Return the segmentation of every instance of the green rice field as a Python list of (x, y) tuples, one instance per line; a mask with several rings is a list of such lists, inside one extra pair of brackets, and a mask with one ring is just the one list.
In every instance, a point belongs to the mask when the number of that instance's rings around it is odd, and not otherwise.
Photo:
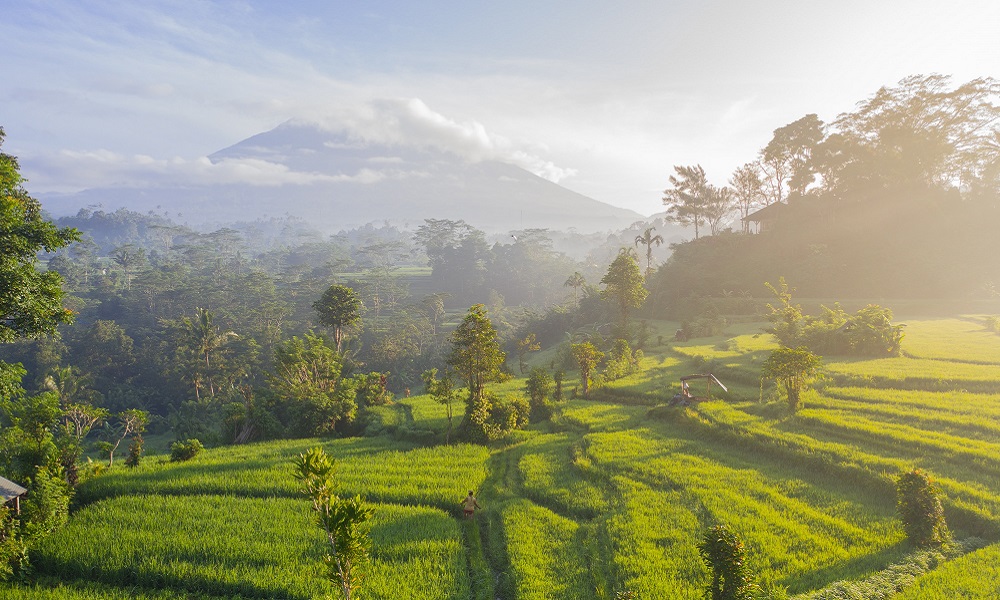
[[(291, 457), (319, 443), (338, 460), (339, 493), (361, 496), (376, 509), (370, 533), (372, 556), (358, 599), (483, 599), (614, 598), (622, 591), (644, 600), (703, 598), (709, 574), (696, 549), (702, 533), (713, 524), (728, 524), (746, 544), (748, 565), (764, 598), (997, 598), (1000, 586), (1000, 336), (985, 331), (980, 316), (943, 319), (907, 321), (902, 357), (863, 360), (824, 356), (825, 377), (804, 395), (801, 409), (792, 415), (770, 385), (759, 381), (760, 364), (774, 346), (769, 337), (744, 324), (728, 335), (649, 347), (640, 373), (606, 384), (589, 397), (561, 400), (552, 421), (532, 426), (495, 445), (444, 444), (446, 409), (424, 396), (402, 399), (372, 415), (367, 437), (269, 442), (210, 450), (184, 464), (151, 457), (136, 469), (117, 467), (81, 486), (70, 522), (30, 552), (36, 583), (0, 586), (0, 599), (336, 598), (336, 590), (322, 576), (323, 539), (292, 476)], [(895, 512), (894, 478), (915, 466), (928, 471), (941, 489), (955, 544), (939, 552), (914, 549), (907, 541)], [(712, 372), (730, 388), (687, 406), (668, 406), (683, 374)], [(470, 488), (484, 507), (472, 521), (462, 518), (459, 503)], [(504, 393), (520, 390), (523, 379), (504, 383)], [(568, 372), (567, 393), (580, 386)]]

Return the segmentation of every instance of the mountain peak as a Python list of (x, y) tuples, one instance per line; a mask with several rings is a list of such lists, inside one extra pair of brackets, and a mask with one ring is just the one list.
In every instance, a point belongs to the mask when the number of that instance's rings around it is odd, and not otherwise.
[[(643, 217), (639, 214), (588, 198), (510, 163), (447, 151), (441, 144), (398, 143), (389, 136), (385, 139), (366, 138), (305, 121), (292, 120), (209, 155), (212, 166), (230, 174), (225, 183), (179, 181), (168, 186), (126, 187), (88, 190), (77, 194), (43, 200), (50, 213), (60, 214), (99, 202), (108, 210), (122, 206), (144, 212), (156, 206), (182, 214), (191, 225), (216, 224), (285, 215), (297, 216), (327, 233), (371, 222), (384, 222), (415, 226), (427, 218), (461, 219), (485, 231), (499, 232), (528, 227), (600, 231), (623, 227)], [(257, 176), (243, 180), (236, 176), (243, 169)], [(274, 175), (269, 178), (260, 176), (261, 171)]]

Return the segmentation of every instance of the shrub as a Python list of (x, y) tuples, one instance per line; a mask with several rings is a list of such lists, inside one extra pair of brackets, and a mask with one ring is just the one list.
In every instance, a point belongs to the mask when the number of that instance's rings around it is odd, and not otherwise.
[(537, 368), (532, 369), (526, 382), (526, 390), (529, 396), (530, 408), (530, 422), (538, 422), (548, 420), (551, 418), (553, 410), (551, 402), (548, 401), (548, 397), (551, 391), (553, 382), (552, 378), (546, 370), (541, 368)]
[(487, 392), (469, 407), (468, 417), (463, 426), (471, 441), (494, 441), (502, 438), (514, 430), (522, 427), (529, 422), (530, 405), (528, 400), (522, 396), (513, 394), (506, 395), (502, 398), (491, 392)]
[(603, 373), (606, 380), (611, 381), (625, 377), (638, 371), (639, 369), (639, 362), (643, 356), (641, 350), (632, 351), (627, 341), (623, 339), (617, 339), (614, 344), (609, 354), (606, 366)]
[(783, 347), (775, 349), (762, 365), (762, 374), (764, 378), (776, 380), (786, 393), (789, 406), (792, 411), (797, 410), (801, 393), (818, 370), (820, 366), (820, 358), (814, 354), (806, 347), (801, 346), (795, 349)]
[(698, 547), (703, 559), (712, 571), (712, 578), (707, 591), (712, 600), (750, 600), (752, 596), (752, 585), (750, 576), (746, 571), (744, 545), (726, 525), (716, 525), (707, 531)]
[(192, 459), (205, 448), (200, 441), (194, 438), (183, 441), (178, 440), (172, 443), (170, 447), (171, 453), (170, 460), (174, 462), (186, 461)]
[(137, 467), (140, 463), (144, 449), (144, 440), (141, 435), (136, 435), (133, 439), (129, 447), (129, 452), (125, 462), (126, 465), (130, 467)]
[(926, 473), (917, 469), (901, 475), (897, 481), (897, 509), (908, 537), (916, 546), (926, 546), (942, 544), (950, 540), (950, 535), (945, 520), (944, 513), (937, 488)]

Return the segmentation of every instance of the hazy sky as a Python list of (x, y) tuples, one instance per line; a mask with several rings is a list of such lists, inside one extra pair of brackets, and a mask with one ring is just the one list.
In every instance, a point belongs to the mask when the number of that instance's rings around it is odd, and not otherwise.
[(673, 165), (701, 163), (714, 183), (723, 184), (734, 168), (752, 159), (775, 129), (813, 111), (828, 122), (880, 88), (911, 74), (944, 73), (961, 82), (980, 76), (1000, 76), (1000, 3), (995, 0), (795, 1), (521, 1), (489, 2), (325, 1), (273, 2), (0, 0), (0, 123), (8, 132), (4, 151), (19, 155), (33, 194), (137, 179), (145, 169), (206, 175), (206, 155), (293, 118), (322, 121), (363, 136), (392, 127), (395, 141), (421, 144), (428, 135), (466, 155), (511, 160), (579, 192), (648, 215), (662, 210), (661, 197)]

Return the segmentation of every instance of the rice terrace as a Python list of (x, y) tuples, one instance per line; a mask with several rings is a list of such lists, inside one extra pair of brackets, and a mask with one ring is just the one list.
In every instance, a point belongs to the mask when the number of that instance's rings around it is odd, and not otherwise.
[[(903, 358), (847, 361), (827, 356), (827, 376), (806, 395), (798, 413), (788, 414), (761, 389), (757, 366), (772, 344), (751, 322), (715, 337), (649, 347), (639, 372), (596, 391), (593, 398), (559, 401), (553, 421), (528, 428), (494, 446), (437, 443), (447, 424), (443, 406), (422, 395), (381, 407), (369, 428), (380, 433), (372, 437), (267, 442), (210, 450), (185, 463), (151, 456), (135, 469), (113, 471), (87, 481), (77, 492), (78, 509), (68, 523), (32, 552), (38, 574), (64, 582), (53, 588), (9, 586), (2, 593), (6, 598), (321, 598), (334, 592), (320, 577), (322, 533), (314, 527), (290, 467), (292, 456), (320, 443), (338, 462), (338, 493), (360, 495), (377, 508), (371, 530), (373, 557), (358, 598), (617, 598), (702, 598), (708, 573), (697, 552), (701, 533), (710, 523), (729, 523), (745, 542), (748, 566), (772, 593), (784, 589), (790, 598), (991, 598), (999, 588), (1000, 456), (996, 419), (1000, 395), (987, 391), (1000, 385), (1000, 336), (988, 330), (983, 316), (907, 320)], [(956, 542), (946, 549), (919, 550), (908, 545), (896, 514), (895, 476), (916, 466), (932, 474), (943, 492), (946, 517)], [(697, 363), (729, 383), (729, 391), (679, 408), (667, 406), (678, 385), (669, 385)], [(459, 501), (472, 486), (485, 508), (471, 521), (460, 518)], [(672, 332), (676, 324), (661, 322), (656, 329)], [(532, 361), (548, 362), (544, 352)]]

